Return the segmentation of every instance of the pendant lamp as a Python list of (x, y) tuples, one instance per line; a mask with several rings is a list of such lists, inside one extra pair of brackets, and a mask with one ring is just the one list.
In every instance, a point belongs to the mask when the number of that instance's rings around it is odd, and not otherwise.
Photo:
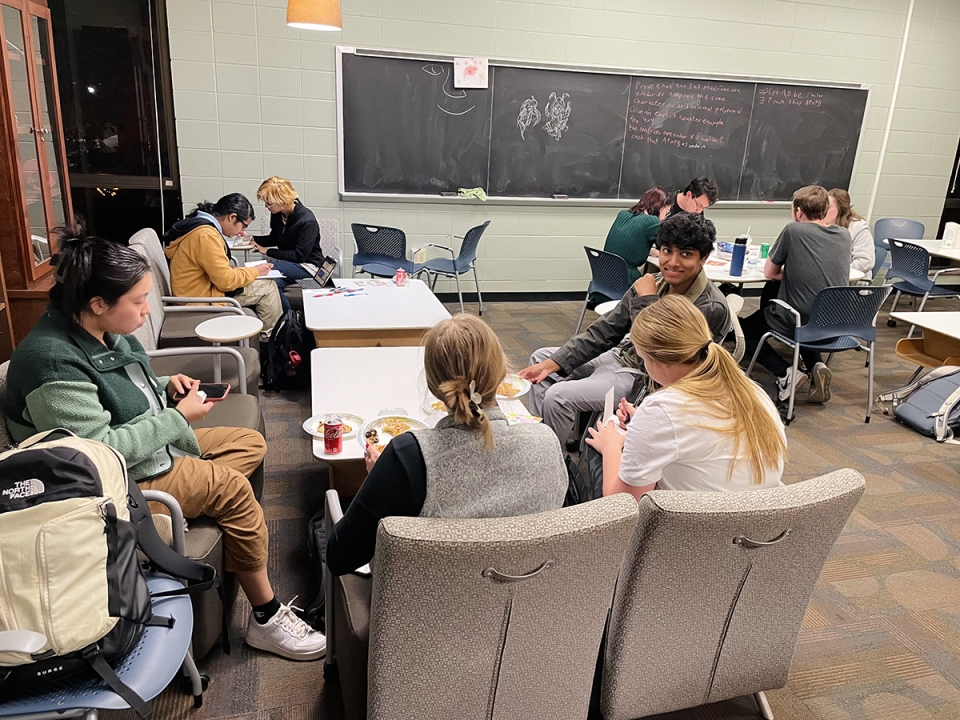
[(288, 0), (287, 9), (287, 25), (296, 28), (309, 30), (338, 31), (342, 29), (342, 20), (339, 0)]

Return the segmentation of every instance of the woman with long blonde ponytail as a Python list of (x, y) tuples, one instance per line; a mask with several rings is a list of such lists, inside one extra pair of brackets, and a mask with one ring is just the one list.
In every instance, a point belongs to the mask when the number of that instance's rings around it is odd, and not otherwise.
[(587, 442), (603, 455), (603, 495), (626, 491), (638, 498), (652, 489), (733, 491), (779, 486), (786, 450), (784, 427), (775, 406), (758, 385), (750, 381), (725, 349), (713, 342), (703, 314), (683, 296), (668, 295), (644, 310), (635, 320), (629, 335), (650, 376), (663, 388), (649, 395), (637, 409), (622, 401), (618, 415), (627, 432), (624, 436), (612, 423), (591, 430)]

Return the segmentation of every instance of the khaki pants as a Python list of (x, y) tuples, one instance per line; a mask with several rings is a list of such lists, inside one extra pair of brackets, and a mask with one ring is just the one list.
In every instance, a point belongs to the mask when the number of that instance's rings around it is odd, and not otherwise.
[(273, 280), (263, 279), (258, 279), (243, 287), (238, 295), (234, 296), (242, 307), (252, 307), (257, 316), (263, 323), (263, 329), (260, 334), (261, 341), (265, 342), (269, 341), (273, 329), (282, 314), (281, 300), (277, 284)]
[[(255, 571), (266, 567), (268, 555), (268, 535), (262, 509), (255, 497), (248, 477), (266, 455), (266, 442), (260, 433), (247, 429), (219, 427), (195, 430), (203, 456), (199, 459), (187, 457), (176, 458), (172, 470), (165, 475), (139, 483), (143, 490), (160, 490), (170, 494), (180, 503), (185, 518), (195, 518), (202, 515), (213, 518), (224, 531), (225, 569), (229, 571)], [(151, 512), (166, 512), (161, 506), (150, 502)]]

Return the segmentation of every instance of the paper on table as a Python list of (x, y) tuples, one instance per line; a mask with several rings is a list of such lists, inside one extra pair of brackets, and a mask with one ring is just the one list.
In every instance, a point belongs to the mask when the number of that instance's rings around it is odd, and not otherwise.
[[(285, 277), (281, 272), (275, 269), (271, 269), (266, 275), (261, 276), (261, 278), (268, 279), (276, 279)], [(252, 267), (260, 265), (264, 263), (264, 261), (261, 260), (257, 261), (250, 261), (245, 263), (246, 267)]]

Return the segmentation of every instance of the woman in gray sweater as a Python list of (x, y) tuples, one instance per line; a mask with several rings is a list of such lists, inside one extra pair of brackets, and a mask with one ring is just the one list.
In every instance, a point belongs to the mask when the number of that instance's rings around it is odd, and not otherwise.
[(483, 320), (461, 313), (430, 328), (425, 337), (425, 374), (429, 389), (451, 412), (433, 428), (409, 432), (393, 439), (381, 454), (368, 445), (366, 457), (369, 474), (341, 521), (330, 531), (326, 560), (334, 575), (346, 574), (369, 562), (374, 554), (377, 525), (382, 517), (393, 516), (460, 518), (507, 517), (561, 508), (568, 482), (558, 438), (549, 427), (538, 424), (509, 425), (496, 403), (497, 388), (507, 373), (506, 359), (496, 334)]

